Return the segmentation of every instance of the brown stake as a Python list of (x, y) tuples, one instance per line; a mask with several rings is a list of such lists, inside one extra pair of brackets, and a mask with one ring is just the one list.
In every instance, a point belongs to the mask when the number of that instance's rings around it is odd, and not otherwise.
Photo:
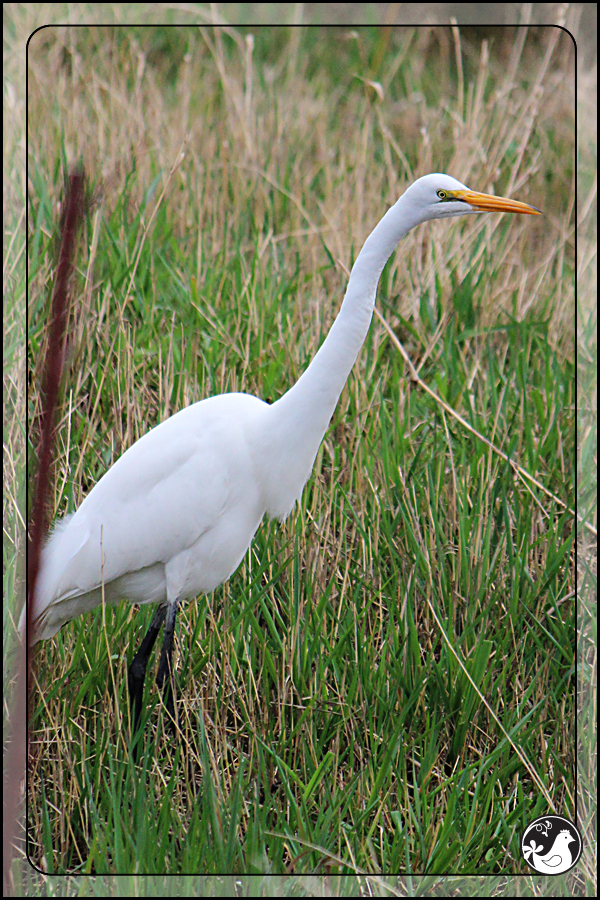
[[(50, 330), (44, 364), (39, 465), (30, 532), (31, 538), (27, 554), (27, 635), (31, 624), (34, 591), (39, 570), (42, 541), (45, 529), (45, 506), (54, 439), (54, 421), (63, 367), (65, 332), (68, 313), (68, 281), (72, 270), (76, 237), (83, 215), (83, 194), (84, 174), (82, 166), (78, 166), (70, 173), (66, 209), (62, 225), (61, 244), (52, 300)], [(12, 732), (7, 754), (4, 788), (4, 824), (3, 829), (4, 897), (11, 894), (12, 883), (10, 870), (14, 849), (20, 788), (26, 765), (26, 740), (27, 666), (29, 659), (25, 641), (19, 649), (15, 677), (15, 686), (11, 715)]]

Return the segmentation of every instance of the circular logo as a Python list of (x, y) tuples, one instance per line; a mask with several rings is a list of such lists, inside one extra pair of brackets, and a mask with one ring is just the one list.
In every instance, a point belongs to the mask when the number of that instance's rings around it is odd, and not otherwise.
[(528, 826), (521, 839), (521, 850), (524, 858), (530, 867), (536, 872), (542, 874), (558, 875), (566, 872), (576, 864), (582, 852), (582, 841), (578, 830), (572, 822), (561, 816), (552, 814), (538, 818)]

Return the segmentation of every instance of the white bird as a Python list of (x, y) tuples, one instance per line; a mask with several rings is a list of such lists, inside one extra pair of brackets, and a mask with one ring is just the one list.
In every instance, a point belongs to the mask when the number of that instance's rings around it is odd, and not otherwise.
[[(447, 174), (430, 174), (416, 180), (387, 212), (368, 237), (352, 269), (341, 309), (320, 349), (297, 383), (272, 405), (245, 393), (223, 394), (194, 403), (152, 429), (129, 448), (105, 474), (74, 513), (58, 523), (44, 547), (31, 617), (30, 644), (52, 637), (67, 621), (103, 603), (115, 603), (123, 599), (140, 604), (159, 604), (156, 613), (127, 674), (135, 733), (141, 714), (144, 681), (148, 658), (164, 621), (165, 630), (156, 684), (162, 688), (168, 674), (165, 702), (172, 721), (175, 717), (171, 684), (171, 658), (177, 607), (181, 601), (213, 590), (231, 576), (241, 562), (264, 515), (284, 521), (300, 497), (343, 388), (367, 334), (372, 317), (378, 282), (385, 264), (402, 237), (414, 227), (428, 220), (489, 211), (536, 214), (540, 211), (527, 204), (472, 191)], [(19, 628), (24, 633), (26, 616), (23, 611)]]
[(550, 850), (546, 854), (538, 852), (543, 849), (542, 845), (538, 848), (533, 840), (529, 846), (524, 848), (525, 859), (540, 873), (555, 875), (567, 871), (572, 865), (572, 853), (568, 845), (576, 839), (565, 829), (558, 834)]

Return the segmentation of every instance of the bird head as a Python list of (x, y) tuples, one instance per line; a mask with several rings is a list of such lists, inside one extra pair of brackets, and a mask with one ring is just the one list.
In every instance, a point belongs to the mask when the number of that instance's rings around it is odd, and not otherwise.
[(566, 829), (559, 831), (559, 837), (561, 837), (567, 844), (575, 840), (575, 839), (570, 832)]
[(436, 218), (442, 218), (482, 212), (506, 212), (535, 215), (539, 215), (541, 210), (522, 202), (473, 191), (449, 175), (439, 173), (422, 176), (410, 186), (402, 197), (420, 211), (420, 220), (425, 221)]

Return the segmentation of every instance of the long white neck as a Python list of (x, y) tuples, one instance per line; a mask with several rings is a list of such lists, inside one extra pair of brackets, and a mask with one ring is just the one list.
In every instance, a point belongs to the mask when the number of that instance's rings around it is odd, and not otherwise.
[(309, 366), (294, 386), (269, 409), (270, 432), (268, 460), (271, 489), (267, 509), (269, 514), (280, 517), (287, 515), (309, 476), (319, 447), (330, 421), (342, 390), (367, 334), (372, 317), (378, 283), (385, 264), (401, 238), (423, 219), (406, 207), (405, 194), (388, 211), (367, 239), (354, 264), (340, 311), (325, 340)]

